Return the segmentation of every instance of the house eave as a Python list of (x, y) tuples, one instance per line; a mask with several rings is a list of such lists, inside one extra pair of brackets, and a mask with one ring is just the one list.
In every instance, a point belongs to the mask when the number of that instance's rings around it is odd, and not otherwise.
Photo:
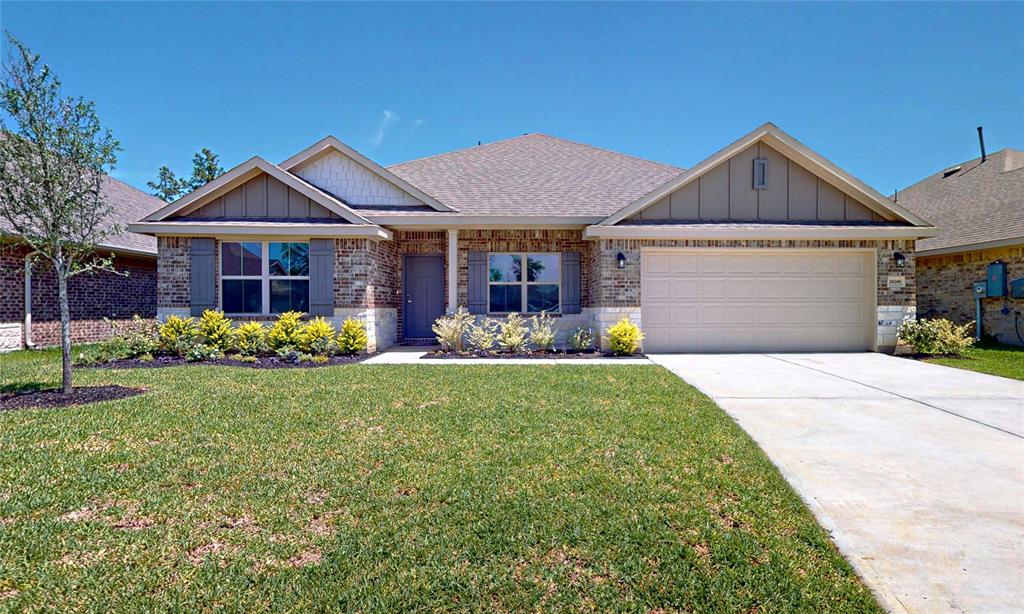
[(808, 225), (804, 226), (796, 225), (772, 228), (729, 227), (725, 225), (653, 225), (613, 226), (593, 225), (587, 227), (582, 234), (584, 239), (725, 239), (752, 240), (781, 240), (792, 239), (813, 240), (817, 239), (840, 240), (885, 240), (902, 239), (913, 240), (936, 235), (938, 231), (935, 227), (906, 226), (888, 227), (848, 227), (832, 228)]
[(202, 222), (174, 222), (170, 223), (150, 222), (139, 222), (127, 226), (131, 232), (156, 236), (179, 236), (183, 237), (198, 236), (267, 236), (325, 238), (367, 238), (381, 240), (391, 240), (393, 236), (390, 230), (374, 225), (339, 224), (313, 224), (280, 222), (262, 223)]
[(981, 251), (1006, 247), (1024, 246), (1024, 236), (1004, 239), (994, 240), (933, 249), (920, 249), (916, 250), (917, 256), (921, 257), (938, 256)]
[(373, 215), (365, 217), (373, 222), (394, 229), (429, 230), (434, 229), (483, 228), (525, 228), (548, 229), (580, 229), (604, 219), (598, 216), (477, 216), (456, 214), (448, 216)]

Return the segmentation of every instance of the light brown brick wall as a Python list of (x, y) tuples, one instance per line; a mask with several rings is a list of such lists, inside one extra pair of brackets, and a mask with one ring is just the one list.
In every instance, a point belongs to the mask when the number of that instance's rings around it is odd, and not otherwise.
[[(915, 302), (915, 261), (912, 241), (860, 241), (792, 240), (778, 241), (756, 240), (683, 240), (661, 239), (603, 239), (595, 244), (595, 253), (589, 261), (590, 274), (594, 282), (594, 301), (596, 306), (607, 307), (639, 307), (641, 303), (641, 249), (646, 247), (731, 248), (799, 248), (804, 249), (871, 248), (877, 250), (878, 306), (913, 306)], [(891, 275), (903, 276), (905, 280), (904, 288), (897, 290), (889, 290), (887, 278)], [(896, 268), (892, 256), (898, 250), (906, 256), (905, 268)], [(625, 269), (617, 268), (617, 257), (620, 252), (627, 257)]]
[[(943, 317), (960, 324), (975, 321), (975, 301), (973, 297), (973, 282), (986, 280), (987, 266), (994, 261), (1001, 260), (1007, 263), (1007, 280), (1024, 277), (1024, 245), (1004, 248), (957, 254), (934, 256), (919, 256), (918, 261), (918, 316), (924, 318)], [(1022, 345), (1014, 329), (1016, 319), (1022, 335), (1024, 335), (1024, 299), (1007, 298), (983, 298), (982, 329), (984, 334), (993, 336), (1001, 342)], [(1005, 307), (1010, 313), (1001, 313)]]
[(158, 237), (157, 283), (157, 308), (188, 308), (190, 304), (190, 251), (191, 239), (182, 237)]

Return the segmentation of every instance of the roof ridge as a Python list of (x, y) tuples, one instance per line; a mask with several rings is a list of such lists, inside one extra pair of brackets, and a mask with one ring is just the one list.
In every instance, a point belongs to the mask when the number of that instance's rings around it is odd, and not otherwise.
[(453, 150), (420, 157), (386, 166), (385, 168), (390, 169), (425, 160), (432, 159), (464, 152), (512, 141), (535, 135), (542, 135), (538, 132), (530, 132), (485, 143), (481, 143)]
[(658, 161), (597, 146), (569, 139), (540, 132), (529, 133), (544, 137), (599, 151), (633, 159), (647, 163), (654, 164), (664, 167), (684, 172), (686, 168)]

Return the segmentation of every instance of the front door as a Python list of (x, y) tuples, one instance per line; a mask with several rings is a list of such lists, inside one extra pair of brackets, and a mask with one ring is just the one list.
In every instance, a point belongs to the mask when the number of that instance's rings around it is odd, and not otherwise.
[(444, 314), (444, 257), (439, 255), (405, 255), (404, 260), (404, 300), (403, 327), (404, 337), (408, 339), (433, 338), (432, 327), (436, 319)]

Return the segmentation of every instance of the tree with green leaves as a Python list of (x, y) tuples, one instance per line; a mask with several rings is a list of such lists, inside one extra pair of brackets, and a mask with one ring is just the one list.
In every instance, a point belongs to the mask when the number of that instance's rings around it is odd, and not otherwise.
[(220, 165), (217, 155), (207, 148), (203, 148), (200, 152), (194, 154), (192, 175), (188, 179), (176, 177), (175, 173), (167, 166), (162, 166), (158, 171), (158, 180), (146, 183), (153, 190), (153, 194), (167, 202), (170, 202), (202, 186), (223, 174), (224, 170)]
[(113, 212), (113, 206), (104, 200), (100, 189), (103, 176), (114, 168), (120, 145), (108, 129), (103, 128), (96, 114), (94, 102), (78, 97), (62, 97), (60, 81), (42, 59), (7, 32), (8, 53), (4, 60), (0, 90), (0, 107), (10, 119), (8, 123), (0, 116), (0, 222), (0, 234), (12, 235), (32, 248), (35, 258), (51, 265), (57, 277), (63, 366), (62, 391), (66, 394), (72, 391), (70, 313), (68, 295), (68, 279), (81, 273), (100, 270), (113, 271), (112, 260), (97, 253), (97, 246), (123, 229), (107, 222)]

